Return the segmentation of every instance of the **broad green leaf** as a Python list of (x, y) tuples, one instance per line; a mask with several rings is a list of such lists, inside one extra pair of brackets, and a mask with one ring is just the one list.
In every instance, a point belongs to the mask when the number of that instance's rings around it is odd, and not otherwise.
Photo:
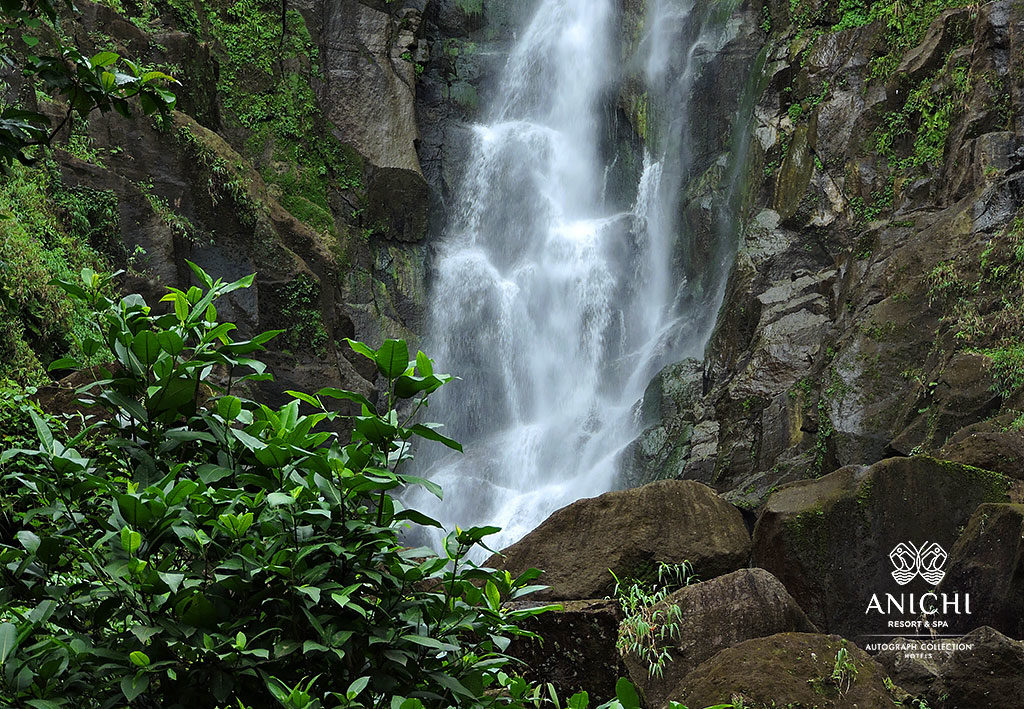
[(164, 581), (171, 590), (172, 593), (177, 593), (180, 588), (185, 577), (185, 575), (180, 573), (158, 572), (159, 578)]
[(634, 686), (628, 679), (621, 677), (616, 683), (615, 689), (617, 698), (623, 706), (623, 709), (641, 709), (639, 697)]
[(17, 640), (18, 634), (16, 626), (9, 622), (5, 622), (0, 625), (0, 665), (2, 665), (15, 649), (17, 645)]
[(217, 401), (217, 410), (221, 417), (228, 421), (232, 421), (236, 419), (241, 412), (242, 407), (241, 400), (237, 397), (229, 395), (220, 397)]
[(347, 338), (345, 340), (354, 351), (375, 362), (377, 354), (373, 349), (361, 342)]
[(16, 533), (15, 535), (19, 542), (29, 553), (34, 554), (38, 551), (41, 543), (40, 537), (33, 532), (27, 530), (23, 530)]
[(350, 684), (346, 692), (346, 698), (350, 701), (354, 700), (365, 689), (369, 682), (370, 678), (368, 675), (357, 679)]
[(218, 290), (222, 294), (230, 293), (236, 290), (250, 287), (254, 281), (255, 274), (251, 274), (222, 287)]
[(407, 344), (404, 340), (387, 339), (383, 343), (374, 356), (375, 361), (381, 374), (390, 379), (395, 379), (404, 373), (409, 365), (409, 352)]
[(149, 367), (155, 362), (161, 351), (161, 347), (157, 336), (152, 332), (148, 330), (143, 330), (136, 335), (132, 343), (132, 351), (136, 355), (143, 365)]
[(186, 259), (186, 263), (196, 277), (207, 289), (211, 289), (214, 284), (212, 277), (207, 274), (200, 266)]
[(267, 495), (267, 503), (272, 507), (276, 507), (284, 505), (290, 505), (295, 503), (295, 498), (290, 494), (279, 492), (272, 492)]
[(34, 409), (29, 409), (29, 413), (37, 433), (37, 435), (45, 451), (51, 454), (54, 452), (54, 441), (52, 432), (47, 422), (42, 417), (38, 415)]
[(143, 651), (132, 651), (129, 657), (132, 664), (144, 668), (149, 666), (150, 662), (150, 658)]
[(443, 499), (443, 489), (438, 485), (432, 481), (421, 477), (409, 475), (400, 475), (399, 478), (404, 483), (412, 485), (417, 485), (422, 487), (439, 499)]
[(492, 610), (497, 611), (501, 605), (500, 593), (495, 585), (492, 581), (488, 580), (485, 585), (485, 595)]
[(439, 442), (452, 449), (461, 452), (463, 451), (461, 444), (454, 440), (446, 437), (439, 433), (434, 429), (422, 424), (417, 424), (408, 429), (411, 433), (428, 440)]
[(130, 555), (134, 555), (141, 545), (141, 534), (126, 527), (121, 530), (120, 536), (122, 548)]
[(105, 67), (114, 63), (119, 59), (119, 55), (113, 52), (107, 51), (106, 51), (95, 54), (90, 60), (90, 64), (91, 68)]
[(172, 330), (161, 331), (156, 334), (157, 340), (161, 348), (172, 356), (176, 356), (181, 353), (184, 348), (184, 343), (181, 337), (177, 333)]
[(587, 692), (581, 691), (570, 697), (567, 703), (567, 709), (587, 709), (589, 705), (589, 696)]
[(67, 357), (58, 359), (53, 362), (47, 367), (47, 371), (51, 371), (63, 369), (78, 369), (81, 365), (77, 359)]
[(139, 498), (129, 494), (124, 494), (117, 497), (117, 503), (119, 511), (124, 520), (133, 525), (139, 527), (143, 526), (152, 519), (153, 514), (147, 506), (143, 504)]
[(149, 684), (149, 676), (145, 674), (140, 673), (132, 676), (125, 677), (121, 680), (120, 685), (122, 692), (129, 703), (132, 702), (148, 688)]
[(424, 352), (418, 350), (416, 358), (416, 365), (421, 377), (428, 377), (433, 375), (433, 360), (427, 356)]
[(371, 412), (375, 410), (374, 406), (365, 396), (349, 391), (331, 387), (323, 388), (316, 392), (316, 396), (326, 396), (332, 398), (352, 401), (360, 404), (366, 407)]

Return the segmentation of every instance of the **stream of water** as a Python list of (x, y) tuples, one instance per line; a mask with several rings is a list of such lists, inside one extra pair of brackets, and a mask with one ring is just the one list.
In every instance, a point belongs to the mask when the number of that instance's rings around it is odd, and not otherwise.
[(406, 502), (440, 519), (449, 528), (493, 523), (504, 530), (489, 542), (498, 549), (519, 539), (560, 506), (614, 488), (621, 455), (637, 432), (636, 405), (651, 377), (666, 363), (702, 353), (714, 314), (696, 313), (675, 265), (686, 248), (678, 222), (680, 190), (689, 166), (687, 103), (708, 31), (694, 26), (693, 4), (684, 0), (653, 0), (639, 52), (640, 72), (661, 110), (656, 155), (647, 150), (632, 209), (610, 208), (605, 185), (611, 162), (600, 146), (607, 129), (609, 93), (621, 71), (613, 0), (541, 0), (529, 26), (519, 33), (484, 122), (474, 127), (474, 144), (456, 214), (439, 245), (433, 267), (430, 322), (425, 349), (436, 358), (440, 369), (460, 376), (433, 399), (429, 418), (446, 424), (445, 432), (464, 443), (464, 455), (422, 454), (417, 462), (421, 472), (442, 486), (446, 497), (442, 504), (418, 490)]

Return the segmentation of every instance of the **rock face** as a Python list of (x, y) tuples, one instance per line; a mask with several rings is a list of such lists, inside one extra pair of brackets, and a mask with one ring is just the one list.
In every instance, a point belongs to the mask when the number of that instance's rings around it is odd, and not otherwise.
[(898, 585), (891, 574), (894, 567), (889, 555), (903, 542), (922, 549), (925, 543), (937, 543), (945, 550), (952, 550), (961, 529), (982, 502), (1008, 502), (1016, 492), (1015, 481), (999, 474), (925, 457), (886, 459), (868, 468), (849, 466), (819, 479), (788, 484), (770, 497), (755, 527), (753, 563), (775, 574), (819, 628), (855, 639), (864, 634), (885, 632), (889, 618), (866, 614), (873, 594), (929, 591), (932, 586), (919, 576), (905, 586)]
[(1024, 432), (1016, 430), (1004, 431), (975, 431), (965, 430), (954, 435), (938, 454), (942, 458), (989, 470), (996, 471), (1015, 478), (1024, 479)]
[[(759, 507), (778, 484), (824, 474), (846, 465), (871, 464), (893, 454), (936, 454), (959, 429), (1012, 410), (1020, 388), (1012, 355), (1018, 343), (1020, 298), (1014, 255), (1024, 184), (1022, 75), (1012, 71), (1021, 65), (1024, 13), (1017, 3), (1001, 0), (967, 9), (960, 3), (912, 3), (901, 29), (835, 1), (769, 0), (757, 24), (764, 43), (730, 45), (730, 60), (757, 66), (756, 91), (753, 135), (741, 174), (740, 241), (716, 327), (705, 353), (701, 394), (684, 415), (667, 411), (660, 420), (647, 420), (630, 473), (635, 481), (668, 476), (708, 482), (742, 506)], [(996, 443), (984, 438), (942, 453), (1011, 474), (1015, 454), (982, 452)], [(737, 8), (730, 21), (739, 26), (747, 23), (746, 8)], [(928, 107), (913, 97), (929, 96)]]
[[(110, 266), (131, 272), (124, 289), (139, 290), (155, 303), (165, 286), (188, 286), (191, 278), (186, 258), (226, 280), (257, 272), (255, 287), (225, 300), (223, 316), (237, 322), (244, 335), (260, 329), (284, 328), (267, 359), (280, 380), (270, 391), (338, 386), (371, 393), (376, 375), (343, 344), (347, 336), (377, 344), (384, 336), (417, 340), (426, 302), (426, 237), (430, 189), (422, 167), (417, 84), (446, 61), (446, 36), (438, 36), (435, 11), (443, 4), (449, 34), (481, 30), (469, 12), (454, 12), (455, 2), (306, 1), (276, 7), (258, 3), (207, 2), (157, 8), (85, 1), (75, 10), (80, 20), (66, 25), (85, 54), (106, 48), (153, 68), (167, 68), (179, 78), (177, 111), (168, 123), (95, 114), (57, 136), (55, 157), (61, 172), (61, 189), (89, 204), (112, 203), (107, 223), (91, 232), (92, 246), (106, 253)], [(63, 104), (30, 97), (45, 112), (62, 116)], [(497, 41), (507, 35), (500, 25), (490, 28)], [(438, 106), (456, 105), (450, 96), (438, 98)]]
[[(813, 708), (874, 709), (894, 705), (893, 699), (883, 682), (886, 672), (877, 662), (855, 645), (835, 636), (799, 633), (783, 633), (749, 640), (722, 651), (690, 673), (669, 695), (671, 699), (692, 707), (707, 707), (721, 703), (757, 707), (764, 706)], [(847, 652), (852, 669), (833, 678), (837, 655), (844, 647)]]
[(616, 647), (618, 627), (622, 617), (618, 602), (613, 600), (564, 601), (563, 610), (535, 616), (521, 625), (523, 629), (537, 633), (541, 640), (515, 638), (508, 652), (524, 663), (522, 670), (526, 678), (534, 681), (553, 684), (560, 698), (567, 698), (579, 691), (587, 691), (592, 703), (605, 701), (615, 697), (615, 683), (619, 677), (625, 676), (625, 669)]
[(1024, 639), (1024, 504), (984, 504), (977, 508), (951, 552), (947, 573), (938, 590), (958, 591), (971, 594), (974, 609), (971, 618), (962, 618), (955, 630), (963, 632), (980, 625), (990, 626), (1014, 638)]
[(425, 237), (427, 224), (427, 185), (423, 177), (417, 152), (419, 137), (415, 107), (416, 75), (412, 57), (425, 53), (425, 42), (419, 38), (421, 15), (416, 9), (405, 7), (394, 14), (354, 0), (324, 3), (323, 57), (325, 85), (322, 101), (334, 129), (348, 140), (369, 164), (367, 188), (368, 216), (371, 220), (382, 219), (392, 223), (392, 236), (403, 241), (417, 241)]
[(634, 655), (626, 655), (625, 662), (630, 679), (641, 692), (648, 706), (657, 707), (665, 705), (671, 692), (688, 673), (720, 651), (746, 640), (787, 632), (813, 632), (817, 630), (778, 580), (763, 569), (754, 568), (741, 570), (683, 588), (667, 597), (654, 608), (661, 609), (676, 605), (681, 610), (681, 619), (675, 623), (678, 631), (662, 645), (670, 650), (672, 660), (666, 664), (660, 677), (651, 677), (647, 663)]
[[(930, 707), (937, 709), (973, 709), (977, 707), (1017, 706), (1024, 695), (1024, 643), (1010, 639), (990, 627), (981, 627), (956, 640), (956, 649), (937, 652), (920, 649), (921, 641), (899, 639), (905, 649), (881, 652), (876, 658), (888, 671), (894, 682), (909, 693), (925, 699)], [(917, 655), (932, 655), (928, 660), (921, 660)]]
[(597, 497), (578, 501), (555, 512), (533, 532), (488, 561), (488, 565), (519, 574), (533, 567), (545, 572), (537, 582), (550, 587), (535, 596), (542, 599), (577, 599), (598, 598), (612, 594), (615, 583), (609, 569), (621, 579), (638, 577), (655, 570), (658, 562), (675, 563), (689, 561), (700, 578), (708, 579), (744, 567), (749, 556), (750, 538), (740, 512), (705, 485), (689, 481), (659, 481), (636, 489), (612, 492)]

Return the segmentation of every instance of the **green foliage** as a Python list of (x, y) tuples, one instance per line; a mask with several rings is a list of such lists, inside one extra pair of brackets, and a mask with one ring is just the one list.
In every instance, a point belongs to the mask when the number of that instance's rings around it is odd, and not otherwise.
[[(36, 2), (29, 0), (1, 0), (0, 5), (0, 58), (7, 64), (21, 63), (24, 74), (32, 89), (61, 97), (66, 104), (66, 116), (53, 128), (46, 114), (16, 106), (0, 105), (0, 168), (9, 166), (16, 161), (31, 165), (34, 161), (28, 151), (35, 146), (48, 146), (59, 131), (77, 115), (84, 119), (97, 109), (105, 113), (113, 110), (126, 117), (131, 115), (130, 100), (137, 100), (146, 115), (158, 113), (165, 116), (174, 109), (176, 98), (164, 86), (178, 84), (174, 78), (160, 71), (146, 71), (138, 64), (107, 50), (86, 58), (78, 48), (64, 43), (63, 36), (58, 30), (57, 6), (47, 0)], [(14, 36), (20, 37), (21, 46), (10, 46)], [(10, 52), (24, 55), (16, 60)]]
[[(140, 296), (108, 297), (110, 279), (86, 270), (78, 282), (60, 281), (61, 288), (96, 312), (91, 329), (78, 343), (86, 356), (107, 348), (114, 362), (81, 373), (94, 375), (77, 391), (84, 413), (49, 416), (26, 404), (19, 411), (33, 426), (32, 443), (2, 453), (6, 532), (0, 545), (0, 660), (0, 704), (13, 707), (284, 707), (312, 709), (319, 707), (523, 706), (532, 688), (503, 670), (510, 660), (504, 653), (518, 621), (547, 609), (512, 610), (507, 602), (529, 593), (536, 570), (517, 578), (473, 565), (466, 555), (496, 528), (457, 529), (444, 539), (445, 556), (401, 545), (403, 529), (438, 523), (390, 496), (401, 486), (422, 485), (439, 495), (436, 485), (401, 472), (413, 439), (422, 438), (460, 449), (433, 425), (414, 422), (428, 395), (448, 381), (422, 352), (411, 358), (405, 342), (389, 340), (376, 350), (352, 341), (353, 350), (371, 359), (387, 383), (380, 408), (361, 394), (330, 388), (311, 394), (295, 392), (278, 408), (246, 397), (253, 383), (271, 378), (256, 355), (279, 330), (235, 341), (234, 325), (217, 321), (216, 299), (252, 284), (252, 276), (227, 284), (190, 265), (201, 287), (169, 290), (166, 314), (155, 313)], [(355, 408), (347, 444), (333, 429), (342, 416), (328, 405), (334, 400)], [(77, 368), (81, 362), (66, 358), (50, 365), (54, 369)], [(400, 399), (412, 403), (406, 416), (395, 410)]]
[(85, 330), (88, 314), (83, 307), (50, 282), (55, 278), (70, 278), (83, 267), (104, 268), (104, 260), (91, 245), (103, 246), (118, 237), (116, 197), (110, 192), (63, 188), (58, 174), (48, 163), (42, 170), (13, 165), (8, 176), (0, 182), (0, 378), (11, 378), (23, 384), (44, 382), (45, 376), (39, 358), (51, 358), (69, 352), (75, 334)]
[(455, 0), (457, 7), (465, 14), (472, 17), (475, 16), (479, 16), (483, 14), (483, 0)]
[(615, 594), (622, 609), (624, 618), (620, 626), (616, 646), (621, 656), (634, 655), (647, 664), (650, 676), (661, 676), (665, 665), (673, 659), (667, 646), (672, 639), (678, 639), (682, 610), (678, 605), (662, 602), (673, 592), (695, 580), (690, 562), (675, 565), (659, 563), (656, 580), (648, 581), (634, 579), (621, 581), (611, 572), (616, 581)]
[(993, 360), (993, 370), (996, 380), (996, 389), (999, 394), (1008, 398), (1024, 385), (1024, 343), (1014, 342), (999, 347), (984, 349), (983, 353)]
[(282, 205), (296, 217), (322, 232), (335, 233), (335, 224), (328, 197), (329, 189), (359, 189), (362, 185), (362, 160), (355, 151), (337, 141), (317, 106), (310, 78), (320, 75), (318, 47), (311, 37), (302, 14), (296, 10), (288, 10), (282, 15), (281, 5), (258, 0), (237, 0), (208, 11), (211, 32), (222, 47), (218, 88), (231, 119), (248, 133), (247, 146), (266, 182), (280, 189)]
[(280, 316), (287, 329), (285, 338), (288, 348), (296, 351), (309, 350), (320, 355), (324, 354), (328, 339), (320, 308), (320, 283), (314, 278), (305, 274), (300, 274), (281, 289), (283, 302), (280, 311)]
[(843, 645), (837, 652), (834, 662), (833, 671), (829, 678), (836, 687), (841, 695), (845, 695), (849, 690), (858, 673), (858, 669), (852, 659), (844, 641)]

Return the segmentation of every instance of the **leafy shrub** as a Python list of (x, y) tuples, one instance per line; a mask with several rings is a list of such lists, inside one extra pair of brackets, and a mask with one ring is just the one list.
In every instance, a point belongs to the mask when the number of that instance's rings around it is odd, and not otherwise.
[(678, 605), (661, 603), (673, 592), (691, 583), (694, 579), (692, 568), (688, 561), (681, 564), (668, 564), (661, 562), (658, 567), (656, 580), (650, 581), (639, 579), (626, 582), (616, 579), (615, 595), (619, 601), (624, 617), (619, 629), (617, 648), (621, 656), (634, 655), (647, 664), (650, 676), (661, 676), (665, 665), (673, 659), (666, 645), (673, 639), (678, 639), (682, 611)]
[[(81, 283), (59, 282), (61, 288), (96, 312), (91, 331), (77, 345), (87, 357), (108, 348), (115, 360), (107, 366), (81, 370), (80, 411), (52, 417), (26, 405), (37, 444), (3, 452), (6, 517), (0, 524), (0, 704), (19, 708), (168, 707), (365, 707), (520, 706), (537, 693), (515, 676), (505, 649), (518, 630), (515, 622), (547, 609), (511, 610), (506, 602), (530, 592), (534, 571), (517, 578), (473, 565), (466, 554), (495, 528), (457, 529), (445, 538), (445, 556), (402, 546), (401, 534), (407, 526), (439, 524), (391, 497), (399, 486), (422, 485), (440, 495), (436, 485), (401, 472), (413, 438), (429, 439), (457, 449), (458, 444), (396, 409), (400, 400), (411, 400), (413, 413), (425, 406), (427, 396), (448, 381), (421, 351), (411, 362), (406, 343), (391, 339), (375, 350), (354, 341), (350, 346), (373, 361), (387, 384), (381, 409), (361, 394), (326, 387), (315, 394), (296, 392), (278, 409), (252, 398), (253, 383), (271, 378), (256, 355), (278, 331), (235, 341), (234, 325), (217, 321), (216, 299), (252, 283), (252, 276), (230, 283), (215, 281), (193, 264), (200, 287), (169, 291), (170, 313), (156, 314), (139, 295), (107, 297), (109, 279), (85, 270)], [(342, 415), (327, 406), (333, 400), (356, 410), (347, 444), (331, 426)], [(81, 363), (65, 358), (50, 369), (77, 369)]]

